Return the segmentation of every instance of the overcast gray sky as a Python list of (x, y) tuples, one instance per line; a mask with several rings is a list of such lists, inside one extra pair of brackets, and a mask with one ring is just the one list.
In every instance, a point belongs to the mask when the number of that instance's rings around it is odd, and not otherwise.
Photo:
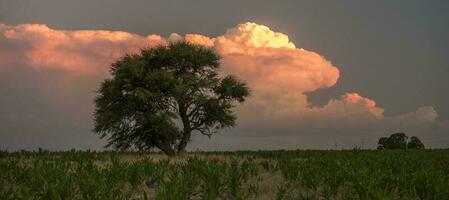
[[(153, 34), (168, 38), (171, 33), (185, 34), (196, 33), (212, 38), (224, 35), (226, 31), (242, 23), (251, 22), (268, 27), (273, 31), (285, 34), (296, 47), (315, 52), (323, 56), (339, 70), (338, 80), (333, 86), (299, 90), (300, 100), (307, 95), (306, 105), (322, 107), (347, 92), (355, 92), (376, 102), (376, 107), (383, 108), (384, 112), (381, 120), (357, 123), (342, 127), (317, 120), (318, 126), (295, 125), (305, 116), (315, 115), (304, 114), (287, 115), (294, 117), (278, 119), (267, 118), (266, 127), (253, 122), (250, 108), (239, 108), (242, 118), (236, 128), (227, 130), (211, 140), (201, 137), (195, 137), (191, 149), (266, 149), (289, 148), (332, 148), (336, 146), (348, 148), (362, 144), (374, 148), (377, 138), (395, 131), (402, 131), (420, 136), (427, 145), (434, 147), (449, 147), (449, 141), (449, 21), (449, 2), (444, 0), (424, 1), (405, 0), (389, 1), (326, 0), (308, 1), (182, 1), (110, 0), (106, 1), (92, 0), (65, 1), (61, 0), (0, 0), (0, 24), (5, 25), (0, 30), (3, 36), (0, 40), (0, 141), (0, 149), (31, 149), (39, 147), (54, 149), (81, 148), (100, 148), (103, 143), (92, 132), (92, 99), (100, 81), (107, 76), (77, 75), (69, 80), (57, 70), (45, 71), (33, 70), (28, 66), (35, 65), (40, 69), (45, 65), (36, 65), (36, 61), (8, 61), (11, 57), (28, 59), (27, 49), (42, 44), (33, 40), (35, 36), (23, 35), (22, 41), (18, 42), (8, 35), (8, 30), (14, 30), (18, 24), (44, 24), (53, 30), (104, 30), (129, 32), (142, 36)], [(430, 124), (421, 125), (410, 115), (433, 115), (433, 111), (426, 110), (416, 111), (423, 107), (432, 107), (437, 116)], [(304, 117), (311, 121), (313, 117)]]

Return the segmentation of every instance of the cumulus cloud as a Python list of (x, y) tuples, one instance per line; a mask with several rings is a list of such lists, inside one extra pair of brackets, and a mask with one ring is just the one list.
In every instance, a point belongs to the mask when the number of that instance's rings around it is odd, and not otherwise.
[(26, 65), (37, 70), (59, 70), (84, 74), (103, 73), (107, 71), (106, 68), (112, 61), (118, 59), (126, 53), (136, 53), (141, 47), (148, 46), (152, 46), (167, 42), (159, 36), (155, 35), (151, 35), (144, 37), (134, 34), (118, 31), (89, 30), (75, 31), (68, 31), (51, 29), (45, 25), (35, 24), (24, 24), (16, 26), (9, 26), (0, 24), (0, 30), (1, 34), (0, 39), (1, 44), (0, 49), (1, 63), (3, 67), (8, 66)]
[(198, 34), (186, 34), (185, 37), (185, 41), (195, 44), (201, 45), (209, 47), (213, 47), (214, 45), (214, 41), (213, 37), (212, 39), (206, 36)]
[[(64, 140), (63, 133), (83, 132), (77, 140), (64, 141), (74, 146), (89, 143), (92, 147), (103, 143), (100, 141), (92, 142), (91, 124), (93, 107), (92, 102), (95, 90), (101, 81), (107, 74), (110, 63), (127, 53), (137, 53), (139, 49), (183, 40), (215, 49), (223, 57), (221, 74), (235, 74), (247, 82), (253, 91), (252, 95), (244, 105), (238, 107), (239, 124), (226, 135), (216, 137), (208, 144), (236, 144), (234, 136), (245, 142), (234, 148), (284, 148), (301, 146), (309, 148), (326, 146), (337, 136), (349, 147), (354, 145), (354, 136), (370, 138), (372, 147), (380, 135), (394, 131), (407, 131), (419, 135), (433, 131), (441, 134), (447, 127), (447, 121), (442, 125), (438, 125), (438, 113), (431, 107), (422, 107), (413, 112), (406, 113), (396, 116), (384, 116), (384, 109), (377, 106), (376, 101), (354, 92), (343, 94), (320, 107), (312, 106), (307, 97), (307, 93), (334, 86), (340, 77), (339, 68), (317, 52), (297, 47), (285, 34), (274, 31), (268, 27), (254, 23), (243, 23), (229, 29), (222, 35), (213, 38), (198, 34), (187, 34), (183, 36), (173, 33), (167, 38), (157, 35), (142, 36), (121, 31), (87, 30), (72, 31), (51, 29), (45, 25), (27, 24), (12, 26), (0, 24), (0, 91), (7, 92), (10, 96), (5, 100), (0, 100), (0, 126), (10, 131), (9, 139), (13, 143), (20, 144), (18, 135), (35, 132), (45, 135), (45, 131), (53, 132)], [(196, 146), (200, 147), (208, 142), (198, 138)], [(17, 127), (25, 121), (29, 127), (25, 130)], [(58, 126), (52, 126), (50, 122), (58, 121)], [(14, 101), (14, 99), (32, 99), (27, 101)], [(22, 106), (31, 102), (35, 105)], [(90, 138), (88, 143), (84, 138)]]
[[(240, 24), (233, 28), (227, 30), (225, 34), (216, 38), (218, 43), (231, 45), (232, 44), (239, 45), (237, 46), (244, 45), (250, 47), (260, 48), (261, 47), (280, 48), (284, 48), (295, 49), (295, 45), (291, 42), (289, 40), (288, 36), (282, 33), (272, 31), (271, 29), (263, 25), (261, 25), (254, 23), (249, 22)], [(228, 49), (228, 52), (233, 49)]]
[(376, 103), (374, 100), (364, 97), (357, 93), (345, 93), (347, 94), (341, 95), (339, 99), (333, 99), (328, 102), (324, 107), (312, 109), (315, 112), (322, 113), (322, 115), (332, 116), (336, 118), (348, 117), (356, 119), (362, 116), (369, 116), (375, 119), (380, 119), (385, 118), (383, 114), (384, 110), (383, 108), (376, 107)]

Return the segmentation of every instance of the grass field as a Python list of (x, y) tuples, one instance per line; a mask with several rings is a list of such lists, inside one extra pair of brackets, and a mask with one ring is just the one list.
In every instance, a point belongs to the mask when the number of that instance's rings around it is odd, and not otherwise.
[(394, 151), (384, 150), (380, 151), (372, 150), (316, 151), (298, 150), (294, 151), (223, 152), (201, 152), (191, 153), (185, 158), (170, 159), (158, 153), (102, 152), (81, 152), (77, 151), (59, 152), (40, 151), (36, 152), (0, 152), (0, 199), (178, 199), (449, 199), (449, 150)]

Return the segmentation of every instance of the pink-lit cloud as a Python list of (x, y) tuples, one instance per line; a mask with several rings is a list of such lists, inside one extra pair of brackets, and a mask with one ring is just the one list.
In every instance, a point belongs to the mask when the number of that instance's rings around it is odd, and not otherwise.
[[(145, 37), (125, 32), (115, 31), (92, 30), (72, 31), (57, 30), (49, 28), (45, 25), (33, 24), (24, 24), (16, 26), (0, 25), (0, 39), (3, 46), (13, 46), (13, 49), (5, 49), (0, 47), (1, 56), (7, 58), (17, 58), (17, 61), (8, 61), (6, 58), (6, 62), (22, 63), (37, 70), (59, 70), (83, 74), (102, 73), (106, 72), (107, 66), (114, 60), (118, 59), (126, 53), (137, 53), (140, 47), (157, 45), (166, 42), (160, 36), (152, 35)], [(15, 55), (3, 55), (6, 53)], [(3, 58), (1, 62), (5, 62)]]

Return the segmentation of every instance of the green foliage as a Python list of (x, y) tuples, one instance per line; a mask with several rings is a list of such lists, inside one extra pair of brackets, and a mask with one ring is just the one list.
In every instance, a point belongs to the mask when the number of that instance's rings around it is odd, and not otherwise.
[[(243, 102), (249, 94), (249, 90), (246, 84), (232, 75), (221, 78), (218, 74), (220, 63), (220, 58), (216, 52), (206, 47), (182, 42), (142, 50), (140, 54), (128, 55), (114, 63), (111, 68), (112, 78), (107, 79), (102, 83), (95, 101), (96, 108), (95, 115), (95, 132), (99, 133), (101, 137), (108, 139), (108, 145), (121, 150), (133, 148), (141, 150), (148, 150), (155, 147), (160, 149), (165, 153), (171, 156), (183, 152), (191, 136), (191, 132), (195, 132), (210, 136), (219, 129), (235, 125), (236, 118), (232, 111), (235, 102)], [(183, 125), (178, 127), (178, 123)]]
[[(184, 160), (152, 159), (153, 154), (147, 155), (129, 152), (81, 152), (77, 151), (59, 152), (42, 151), (36, 152), (18, 152), (14, 153), (0, 152), (0, 199), (159, 199), (163, 200), (170, 199), (259, 199), (265, 195), (259, 186), (268, 184), (272, 190), (271, 199), (449, 199), (449, 167), (449, 150), (386, 151), (356, 150), (330, 151), (290, 151), (228, 152), (199, 153)], [(259, 177), (281, 177), (281, 182), (271, 182)], [(131, 162), (128, 158), (135, 158)]]
[(408, 144), (408, 149), (423, 149), (425, 148), (424, 145), (417, 137), (414, 136), (410, 138), (410, 142)]
[(391, 135), (387, 138), (380, 138), (378, 144), (379, 144), (381, 149), (385, 148), (386, 149), (406, 149), (407, 143), (407, 136), (403, 133), (395, 133)]
[(391, 135), (387, 138), (388, 137), (383, 137), (379, 139), (378, 144), (378, 149), (424, 149), (424, 145), (418, 138), (414, 136), (410, 138), (410, 142), (408, 142), (408, 137), (403, 133), (396, 133)]

